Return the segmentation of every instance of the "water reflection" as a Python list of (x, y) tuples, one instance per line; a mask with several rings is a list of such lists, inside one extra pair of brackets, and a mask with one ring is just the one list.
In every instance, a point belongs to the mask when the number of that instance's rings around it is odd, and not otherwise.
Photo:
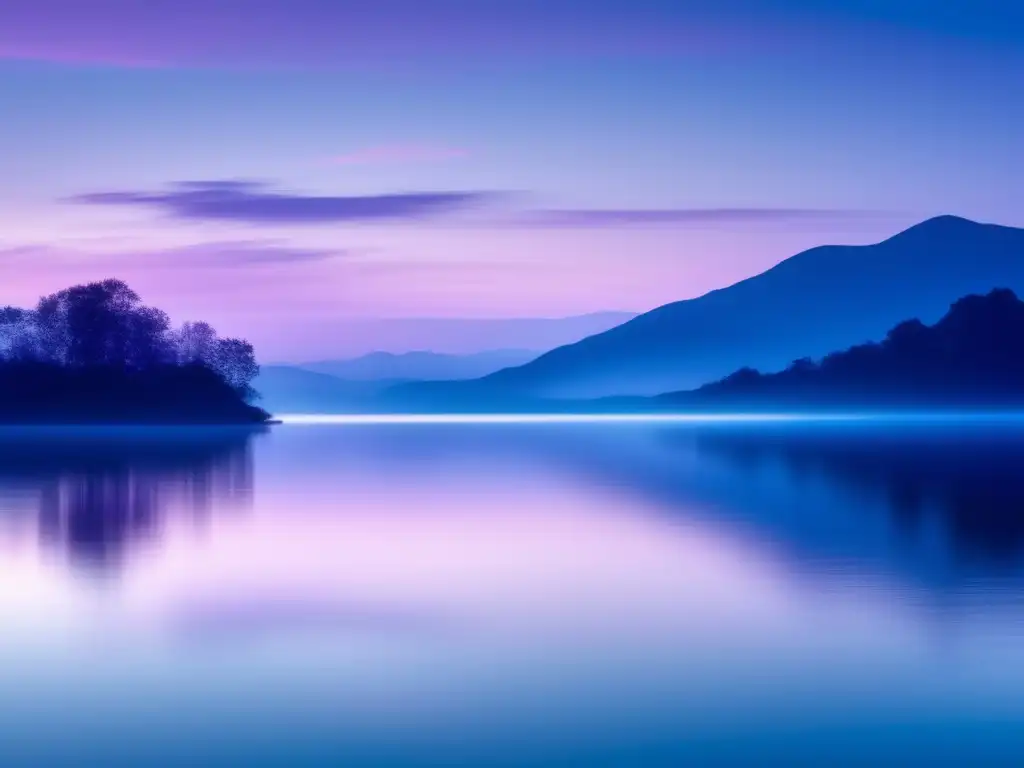
[(770, 548), (791, 568), (813, 579), (881, 577), (941, 595), (972, 590), (975, 597), (1006, 599), (1010, 591), (1024, 585), (1024, 436), (1020, 424), (989, 422), (975, 424), (907, 423), (778, 424), (657, 427), (638, 425), (414, 426), (311, 427), (282, 430), (272, 470), (297, 482), (317, 483), (331, 468), (346, 467), (355, 475), (348, 483), (377, 482), (415, 487), (444, 478), (461, 485), (484, 484), (494, 488), (516, 487), (548, 474), (600, 495), (626, 509), (653, 505), (676, 524), (709, 526)]
[(253, 484), (251, 441), (254, 433), (251, 429), (229, 429), (79, 428), (0, 430), (0, 512), (34, 515), (41, 543), (46, 550), (62, 554), (71, 564), (102, 572), (116, 572), (134, 545), (158, 537), (167, 514), (188, 515), (199, 526), (216, 510), (242, 508), (251, 503)]
[(697, 435), (698, 447), (710, 455), (728, 457), (742, 474), (750, 475), (767, 468), (787, 473), (795, 486), (816, 482), (831, 484), (840, 494), (860, 503), (867, 515), (869, 498), (886, 509), (897, 529), (911, 542), (928, 536), (937, 529), (943, 531), (955, 557), (966, 565), (985, 565), (996, 569), (1020, 562), (1024, 551), (1024, 436), (1017, 427), (997, 424), (983, 428), (908, 426), (893, 428), (855, 426), (704, 432)]
[[(741, 534), (773, 547), (795, 568), (816, 573), (825, 565), (877, 572), (940, 591), (961, 588), (973, 579), (1024, 579), (1024, 433), (1016, 426), (761, 425), (680, 428), (556, 426), (469, 428), (458, 426), (284, 428), (268, 441), (261, 473), (266, 485), (296, 500), (307, 497), (315, 506), (328, 497), (338, 509), (378, 498), (385, 488), (408, 489), (411, 504), (429, 501), (432, 487), (508, 489), (547, 475), (598, 493), (622, 505), (653, 504), (671, 519)], [(253, 504), (253, 432), (245, 430), (0, 430), (0, 518), (29, 517), (46, 550), (60, 552), (72, 563), (115, 573), (134, 545), (157, 542), (169, 513), (203, 526), (214, 512)]]
[(987, 426), (967, 432), (942, 428), (653, 428), (649, 426), (427, 426), (285, 427), (253, 441), (243, 434), (117, 435), (0, 440), (0, 519), (20, 519), (30, 545), (41, 530), (47, 548), (122, 576), (105, 589), (27, 546), (0, 555), (0, 609), (0, 660), (9, 672), (0, 699), (0, 763), (43, 765), (717, 765), (818, 765), (837, 755), (857, 765), (1024, 764), (1024, 622), (1020, 510), (1024, 484), (1015, 471), (1024, 449), (1024, 432)]

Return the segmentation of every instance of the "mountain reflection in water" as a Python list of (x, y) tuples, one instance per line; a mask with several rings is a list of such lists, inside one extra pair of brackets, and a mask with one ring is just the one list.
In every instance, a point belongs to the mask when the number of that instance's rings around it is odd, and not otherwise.
[(774, 466), (777, 471), (786, 472), (795, 484), (824, 480), (856, 501), (874, 497), (890, 514), (897, 528), (911, 541), (941, 528), (962, 565), (986, 565), (996, 568), (1018, 562), (1024, 554), (1024, 438), (1019, 427), (995, 424), (987, 428), (860, 428), (772, 429), (727, 433), (704, 432), (696, 437), (700, 449), (735, 462), (737, 470), (748, 474)]
[(7, 675), (0, 699), (0, 762), (4, 765), (562, 765), (1016, 765), (1024, 762), (1024, 477), (1024, 433), (1019, 424), (876, 423), (694, 426), (634, 425), (282, 425), (263, 437), (223, 430), (36, 431), (0, 438), (0, 581), (0, 658)]

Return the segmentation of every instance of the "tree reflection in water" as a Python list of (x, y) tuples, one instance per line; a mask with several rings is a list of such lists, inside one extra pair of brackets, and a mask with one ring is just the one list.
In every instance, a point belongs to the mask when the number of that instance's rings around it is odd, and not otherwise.
[(852, 503), (871, 494), (886, 501), (884, 505), (909, 541), (926, 540), (936, 524), (944, 532), (957, 561), (962, 565), (984, 565), (989, 571), (1024, 562), (1024, 434), (1016, 422), (982, 422), (978, 424), (910, 423), (889, 425), (883, 422), (858, 426), (746, 430), (709, 430), (698, 435), (700, 450), (729, 458), (748, 476), (756, 466), (780, 461), (794, 479), (819, 477), (838, 490), (845, 490)]
[(104, 572), (116, 572), (133, 545), (158, 537), (168, 514), (188, 515), (201, 526), (216, 509), (245, 509), (251, 502), (253, 483), (251, 441), (258, 431), (247, 427), (211, 428), (33, 428), (0, 430), (0, 494), (8, 499), (38, 498), (38, 527), (43, 547), (59, 552), (71, 562)]

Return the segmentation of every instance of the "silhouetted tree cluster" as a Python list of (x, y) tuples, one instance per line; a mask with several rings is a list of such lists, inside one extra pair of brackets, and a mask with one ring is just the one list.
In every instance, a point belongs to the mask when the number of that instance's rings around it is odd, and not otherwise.
[(233, 409), (257, 395), (251, 385), (259, 370), (252, 345), (242, 339), (220, 338), (208, 323), (189, 322), (174, 330), (165, 312), (143, 304), (137, 293), (121, 280), (112, 279), (72, 287), (41, 298), (33, 309), (0, 308), (0, 414), (5, 416), (22, 406), (27, 420), (35, 413), (69, 416), (97, 408), (95, 415), (113, 419), (120, 411), (141, 415), (164, 408), (170, 418), (175, 407), (207, 420)]
[(922, 406), (949, 404), (1006, 406), (1024, 404), (1024, 305), (1010, 289), (996, 289), (986, 295), (970, 295), (955, 302), (944, 317), (930, 327), (915, 318), (896, 325), (881, 342), (863, 344), (825, 356), (820, 362), (802, 358), (780, 373), (764, 374), (746, 367), (720, 381), (690, 393), (676, 393), (665, 397), (671, 401), (707, 402), (728, 400), (731, 404), (756, 405), (763, 404), (808, 405), (812, 404)]
[(124, 281), (109, 279), (104, 281), (71, 287), (41, 298), (33, 310), (6, 307), (0, 310), (0, 358), (6, 361), (38, 361), (66, 367), (114, 366), (135, 369), (171, 364), (200, 364), (214, 371), (244, 396), (252, 396), (250, 385), (259, 370), (252, 345), (244, 340), (218, 337), (214, 329), (206, 322), (186, 322), (177, 330), (171, 329), (169, 318), (163, 311), (142, 304), (140, 297)]

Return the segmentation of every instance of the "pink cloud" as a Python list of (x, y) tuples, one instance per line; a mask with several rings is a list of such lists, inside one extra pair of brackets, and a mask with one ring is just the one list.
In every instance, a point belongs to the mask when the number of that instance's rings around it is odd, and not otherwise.
[(330, 163), (337, 165), (357, 165), (436, 162), (464, 158), (471, 153), (466, 149), (455, 147), (421, 144), (392, 144), (369, 147), (331, 158)]

